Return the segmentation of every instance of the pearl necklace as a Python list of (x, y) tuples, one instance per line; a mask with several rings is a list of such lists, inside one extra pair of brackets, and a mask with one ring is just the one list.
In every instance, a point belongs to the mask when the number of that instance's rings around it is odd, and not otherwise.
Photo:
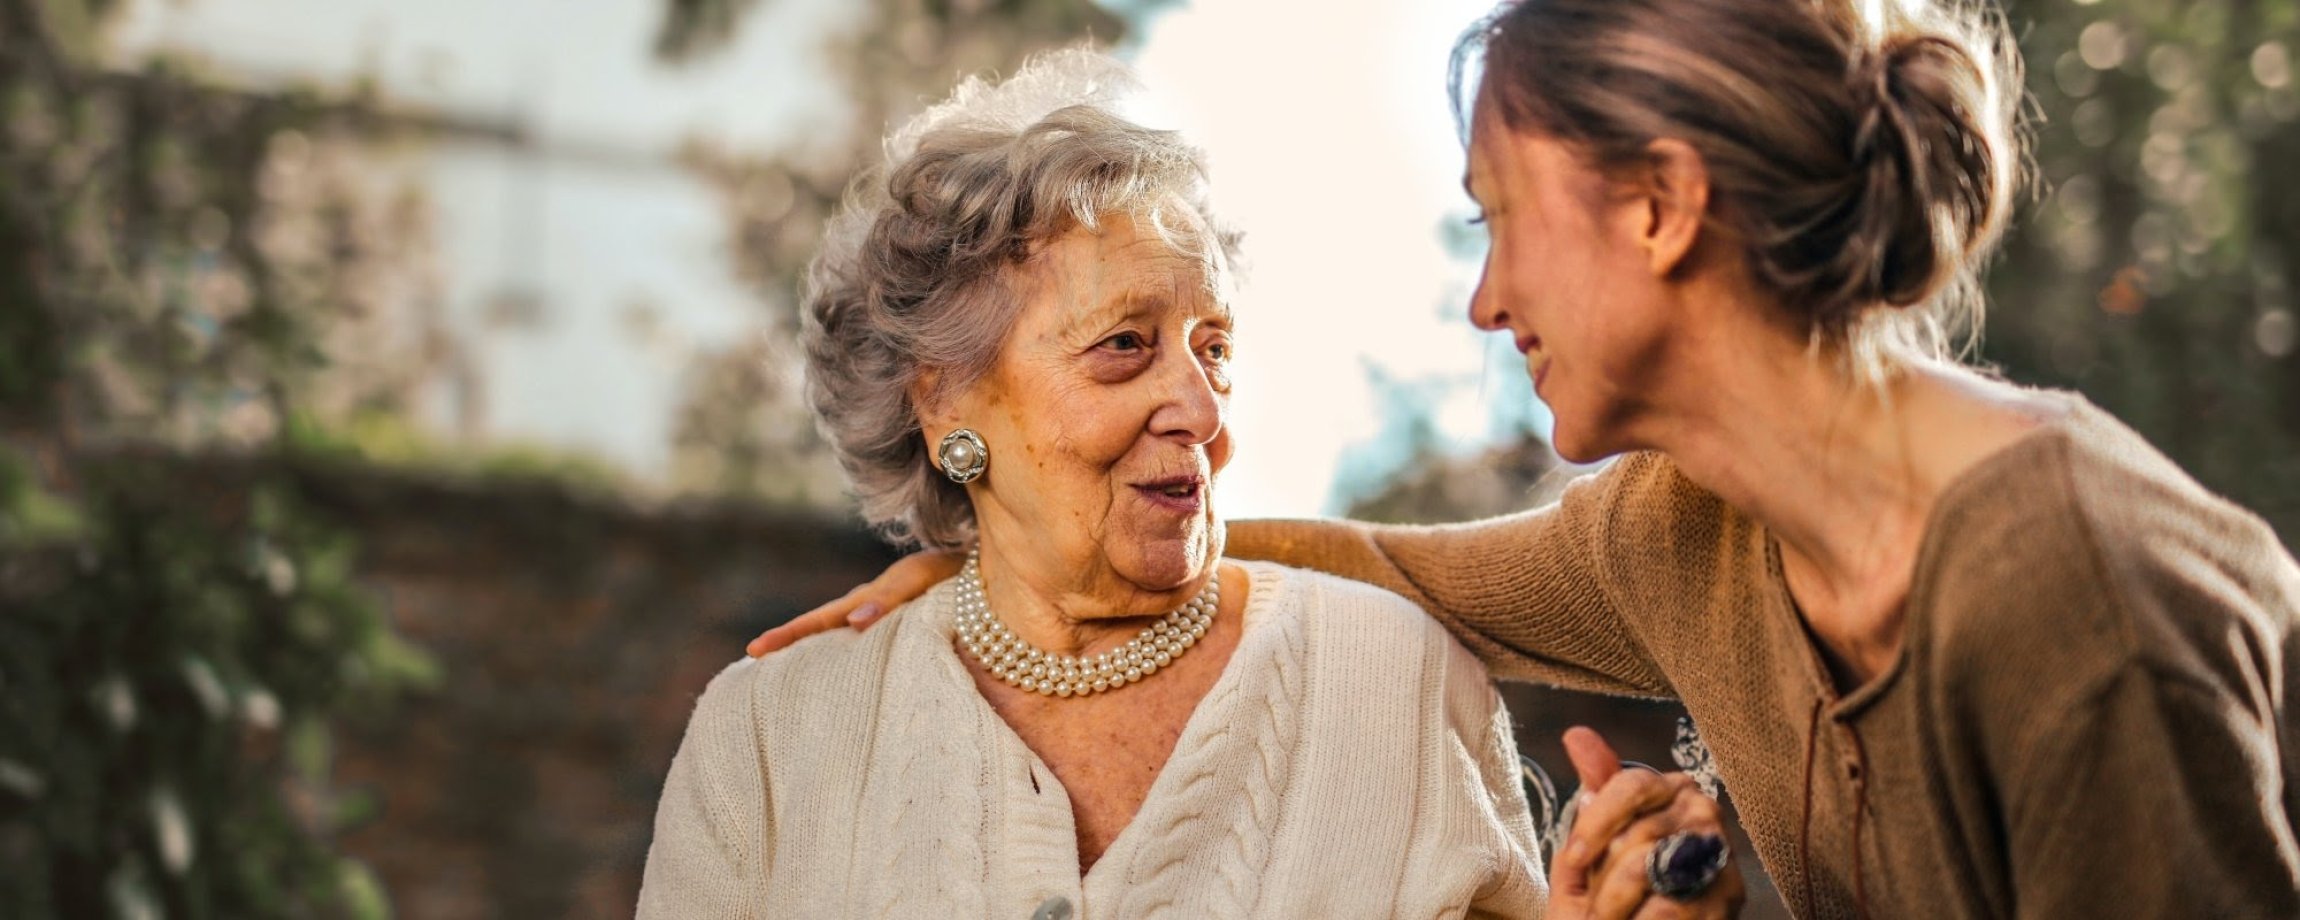
[(1142, 679), (1167, 666), (1202, 639), (1214, 617), (1219, 601), (1218, 573), (1212, 577), (1198, 595), (1182, 607), (1170, 612), (1119, 648), (1096, 655), (1080, 657), (1045, 652), (1012, 633), (987, 606), (980, 574), (978, 549), (970, 551), (959, 578), (956, 629), (958, 640), (994, 677), (1028, 692), (1061, 697), (1084, 696), (1121, 687)]

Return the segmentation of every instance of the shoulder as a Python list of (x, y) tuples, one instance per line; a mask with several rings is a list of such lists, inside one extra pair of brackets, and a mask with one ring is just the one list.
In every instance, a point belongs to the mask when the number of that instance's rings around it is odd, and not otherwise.
[(807, 733), (823, 722), (839, 720), (856, 707), (873, 705), (877, 684), (901, 667), (894, 659), (919, 644), (910, 633), (936, 628), (932, 621), (947, 585), (942, 585), (887, 615), (876, 628), (864, 632), (842, 629), (813, 635), (759, 659), (738, 659), (714, 676), (698, 701), (693, 724), (748, 724), (778, 734)]
[(1428, 628), (1444, 632), (1417, 605), (1391, 590), (1323, 572), (1271, 563), (1231, 560), (1245, 570), (1253, 583), (1253, 602), (1263, 606), (1253, 614), (1260, 617), (1294, 618), (1306, 614), (1323, 619), (1335, 615), (1344, 616), (1367, 632), (1394, 637), (1419, 634)]
[(2300, 567), (2263, 519), (2203, 487), (2134, 432), (2101, 411), (2085, 407), (2083, 419), (2062, 434), (2071, 511), (2089, 533), (2122, 619), (2151, 665), (2168, 673), (2207, 678), (2226, 674), (2230, 654), (2264, 653), (2267, 662), (2300, 626)]
[(2300, 571), (2262, 520), (2203, 488), (2137, 434), (2099, 409), (2072, 397), (2069, 415), (1985, 461), (1945, 493), (1932, 525), (1931, 556), (1919, 573), (1940, 633), (1954, 653), (1982, 660), (2018, 649), (2030, 674), (2046, 666), (2074, 681), (2088, 674), (2106, 680), (2126, 667), (2142, 666), (2174, 679), (2218, 684), (2255, 652), (2275, 661), (2300, 616)]
[(1240, 562), (1255, 582), (1255, 594), (1266, 607), (1253, 613), (1258, 617), (1312, 624), (1314, 637), (1307, 645), (1316, 658), (1313, 666), (1338, 666), (1369, 657), (1394, 659), (1402, 650), (1420, 648), (1437, 655), (1449, 673), (1483, 683), (1488, 679), (1484, 668), (1441, 625), (1414, 602), (1380, 587), (1316, 571), (1260, 562)]
[(1580, 513), (1594, 522), (1580, 530), (1592, 556), (1590, 566), (1626, 621), (1660, 626), (1663, 633), (1645, 629), (1645, 636), (1679, 635), (1701, 610), (1695, 606), (1749, 581), (1764, 570), (1763, 542), (1757, 522), (1687, 476), (1674, 460), (1655, 451), (1626, 454), (1588, 481), (1589, 503)]
[(697, 698), (691, 725), (728, 722), (747, 722), (759, 676), (774, 670), (769, 659), (739, 658), (713, 675)]
[(1609, 459), (1570, 480), (1558, 494), (1558, 505), (1572, 513), (1594, 516), (1614, 525), (1614, 530), (1666, 528), (1688, 519), (1711, 518), (1731, 511), (1722, 500), (1687, 477), (1673, 459), (1657, 451), (1634, 451)]
[(1340, 702), (1349, 723), (1363, 728), (1366, 714), (1375, 711), (1410, 711), (1435, 720), (1479, 751), (1496, 730), (1507, 736), (1508, 720), (1487, 668), (1436, 621), (1408, 599), (1382, 588), (1319, 572), (1266, 563), (1242, 563), (1256, 583), (1254, 590), (1264, 608), (1249, 613), (1258, 618), (1255, 630), (1270, 629), (1295, 638), (1296, 655), (1312, 682), (1338, 688), (1339, 692), (1319, 696)]
[(2076, 419), (2044, 440), (2056, 454), (2053, 464), (2065, 475), (2066, 512), (2084, 522), (2112, 573), (2138, 573), (2201, 561), (2249, 583), (2291, 569), (2291, 559), (2265, 520), (2205, 488), (2131, 429), (2104, 412), (2085, 405)]
[(1371, 616), (1401, 623), (1424, 618), (1419, 607), (1396, 593), (1374, 585), (1319, 571), (1265, 562), (1230, 560), (1246, 571), (1254, 583), (1254, 594), (1274, 607), (1296, 609), (1307, 607), (1345, 608)]
[(1632, 547), (1644, 558), (1699, 560), (1714, 558), (1721, 543), (1736, 543), (1755, 523), (1721, 498), (1687, 477), (1675, 461), (1658, 452), (1644, 451), (1623, 455), (1590, 484), (1598, 490), (1593, 503), (1605, 513), (1604, 540), (1613, 546)]
[(1652, 517), (1700, 516), (1721, 514), (1731, 508), (1721, 498), (1691, 480), (1673, 459), (1657, 451), (1639, 451), (1622, 455), (1591, 481), (1598, 486), (1614, 510)]

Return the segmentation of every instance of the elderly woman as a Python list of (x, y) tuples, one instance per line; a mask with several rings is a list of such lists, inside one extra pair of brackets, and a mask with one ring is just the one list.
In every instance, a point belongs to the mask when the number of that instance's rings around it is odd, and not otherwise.
[(961, 572), (883, 619), (883, 629), (813, 637), (772, 658), (735, 662), (704, 690), (662, 794), (638, 912), (644, 917), (1410, 917), (1538, 915), (1545, 893), (1506, 716), (1479, 663), (1409, 602), (1382, 590), (1280, 565), (1224, 561), (1213, 488), (1233, 449), (1226, 423), (1233, 319), (1225, 293), (1235, 240), (1207, 211), (1199, 158), (1174, 135), (1128, 124), (1109, 109), (1124, 72), (1094, 54), (1071, 52), (1037, 60), (1000, 86), (973, 81), (889, 141), (890, 163), (861, 182), (813, 265), (805, 307), (810, 399), (872, 522), (898, 539), (965, 553)]

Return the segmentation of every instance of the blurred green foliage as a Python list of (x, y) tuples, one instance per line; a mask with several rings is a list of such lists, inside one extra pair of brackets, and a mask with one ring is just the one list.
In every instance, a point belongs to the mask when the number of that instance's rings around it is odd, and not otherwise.
[(389, 912), (379, 885), (333, 845), (336, 832), (374, 807), (329, 787), (331, 726), (343, 718), (376, 714), (393, 696), (437, 678), (426, 656), (394, 639), (380, 610), (354, 581), (351, 531), (305, 501), (292, 476), (267, 473), (231, 483), (190, 474), (203, 452), (266, 454), (302, 449), (282, 420), (387, 400), (397, 390), (372, 378), (325, 388), (329, 337), (357, 324), (376, 265), (402, 254), (392, 229), (418, 225), (403, 208), (378, 224), (313, 162), (334, 136), (376, 133), (363, 102), (306, 91), (257, 94), (218, 88), (176, 64), (123, 73), (99, 67), (95, 56), (109, 3), (74, 0), (0, 0), (0, 720), (0, 917), (253, 917), (380, 916)]
[[(243, 489), (219, 489), (187, 502), (164, 459), (117, 459), (88, 468), (72, 499), (43, 493), (23, 456), (0, 454), (0, 518), (11, 525), (0, 555), (0, 700), (0, 915), (15, 917), (173, 916), (198, 917), (382, 916), (387, 909), (364, 868), (335, 854), (330, 838), (371, 805), (330, 789), (330, 723), (345, 717), (378, 715), (395, 694), (438, 679), (426, 656), (394, 639), (377, 607), (352, 580), (353, 541), (302, 502), (291, 482), (260, 480)], [(14, 526), (46, 518), (38, 529)]]
[(299, 457), (331, 460), (350, 465), (367, 465), (416, 470), (469, 481), (525, 480), (545, 481), (583, 493), (606, 496), (625, 495), (638, 488), (624, 470), (589, 455), (540, 445), (503, 441), (474, 446), (447, 442), (402, 412), (368, 411), (327, 422), (304, 413), (289, 417), (279, 437), (283, 449)]
[(2300, 337), (2292, 286), (2300, 260), (2300, 3), (2293, 0), (2013, 0), (2006, 8), (2026, 59), (2028, 88), (2035, 98), (2036, 198), (2026, 204), (1990, 278), (1992, 304), (1982, 354), (2017, 381), (2074, 388), (2131, 424), (2206, 485), (2263, 514), (2289, 545), (2300, 543)]

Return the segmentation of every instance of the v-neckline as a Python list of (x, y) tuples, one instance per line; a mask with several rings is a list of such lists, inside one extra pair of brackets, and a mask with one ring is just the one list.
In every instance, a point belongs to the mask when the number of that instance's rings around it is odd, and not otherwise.
[(1962, 471), (1941, 489), (1928, 513), (1911, 568), (1910, 591), (1904, 602), (1903, 638), (1888, 665), (1855, 688), (1838, 688), (1820, 641), (1807, 624), (1786, 579), (1779, 537), (1768, 527), (1752, 520), (1762, 539), (1767, 592), (1772, 596), (1772, 606), (1785, 617), (1798, 639), (1808, 676), (1828, 717), (1839, 721), (1852, 718), (1876, 703), (1898, 680), (1910, 659), (1910, 639), (1923, 626), (1941, 542), (1945, 540), (1941, 524), (1979, 485), (2026, 453), (2088, 420), (2084, 414), (2090, 403), (2062, 397), (2061, 411)]
[[(1240, 636), (1220, 674), (1195, 705), (1139, 807), (1089, 870), (1079, 875), (1081, 890), (1090, 890), (1104, 867), (1127, 860), (1116, 858), (1136, 847), (1145, 814), (1172, 797), (1172, 766), (1178, 754), (1201, 740), (1210, 730), (1209, 701), (1224, 698), (1248, 670), (1240, 663), (1250, 657), (1263, 657), (1259, 644), (1269, 604), (1284, 576), (1276, 567), (1240, 561), (1235, 563), (1248, 572), (1247, 597), (1240, 611)], [(979, 717), (987, 719), (1002, 738), (1029, 757), (1032, 768), (1043, 773), (1050, 792), (1059, 793), (1076, 864), (1077, 817), (1064, 783), (981, 693), (955, 645), (954, 608), (948, 595), (939, 603), (933, 632), (947, 656), (946, 675), (956, 680)]]

